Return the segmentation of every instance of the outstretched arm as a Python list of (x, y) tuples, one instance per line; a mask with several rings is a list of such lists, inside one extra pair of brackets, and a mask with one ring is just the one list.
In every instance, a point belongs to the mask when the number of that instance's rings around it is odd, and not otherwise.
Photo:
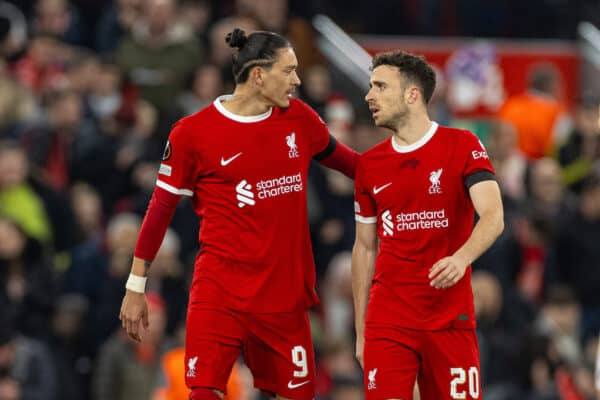
[(354, 179), (359, 156), (357, 152), (342, 143), (338, 142), (334, 137), (330, 135), (330, 140), (328, 146), (322, 151), (314, 156), (313, 158), (325, 166), (336, 170), (342, 173), (352, 179)]
[(126, 288), (126, 292), (123, 300), (119, 317), (129, 336), (136, 341), (141, 341), (139, 326), (141, 321), (144, 327), (148, 328), (148, 315), (146, 299), (144, 293), (147, 271), (159, 248), (175, 211), (180, 196), (169, 192), (157, 186), (154, 191), (137, 240), (131, 271)]
[(499, 188), (497, 182), (493, 180), (485, 180), (472, 185), (469, 189), (470, 197), (479, 218), (469, 239), (451, 256), (443, 258), (434, 264), (430, 271), (431, 286), (439, 289), (453, 286), (463, 277), (467, 267), (489, 248), (502, 232), (504, 227), (503, 207)]
[(355, 318), (355, 327), (357, 340), (356, 347), (356, 356), (361, 366), (363, 365), (364, 329), (366, 312), (372, 278), (374, 271), (377, 252), (377, 223), (366, 223), (356, 222), (356, 237), (352, 255), (352, 285), (354, 302)]

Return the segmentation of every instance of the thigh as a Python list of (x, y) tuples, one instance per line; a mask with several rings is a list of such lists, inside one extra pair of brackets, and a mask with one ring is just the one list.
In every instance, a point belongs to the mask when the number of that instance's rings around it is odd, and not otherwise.
[(364, 383), (366, 398), (368, 400), (397, 399), (412, 400), (415, 382), (420, 363), (418, 351), (418, 333), (408, 330), (387, 330), (378, 334), (371, 330), (367, 336), (364, 349)]
[(314, 398), (315, 382), (315, 369), (314, 354), (309, 320), (307, 311), (300, 312), (268, 314), (253, 314), (248, 316), (247, 323), (251, 332), (244, 344), (244, 358), (254, 377), (254, 386), (271, 395), (275, 394), (287, 398), (301, 400), (309, 400)]
[(422, 400), (474, 400), (482, 398), (481, 390), (479, 353), (476, 335), (474, 330), (448, 329), (450, 330), (427, 332), (423, 354), (423, 359), (418, 381)]
[(234, 363), (241, 351), (243, 337), (245, 336), (245, 331), (238, 314), (232, 311), (223, 308), (204, 306), (200, 307), (195, 305), (189, 307), (186, 326), (185, 379), (187, 387), (204, 387), (218, 390), (225, 393), (227, 383)]

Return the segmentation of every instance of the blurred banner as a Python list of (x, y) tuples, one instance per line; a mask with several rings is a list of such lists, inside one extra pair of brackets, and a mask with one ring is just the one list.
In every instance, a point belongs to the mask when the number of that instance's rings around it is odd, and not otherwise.
[(371, 54), (394, 49), (401, 49), (414, 53), (423, 55), (441, 72), (440, 86), (438, 95), (444, 96), (452, 113), (457, 117), (472, 118), (484, 118), (492, 115), (508, 96), (522, 92), (526, 89), (528, 77), (531, 69), (542, 64), (556, 69), (561, 79), (559, 95), (569, 108), (573, 105), (580, 91), (579, 82), (580, 53), (576, 42), (539, 40), (531, 41), (485, 40), (463, 39), (401, 38), (374, 36), (352, 36), (357, 42)]

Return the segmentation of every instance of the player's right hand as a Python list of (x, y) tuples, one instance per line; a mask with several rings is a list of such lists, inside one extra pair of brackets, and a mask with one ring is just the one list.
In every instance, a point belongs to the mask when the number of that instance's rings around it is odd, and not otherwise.
[(120, 312), (119, 319), (121, 320), (122, 326), (126, 331), (129, 337), (141, 343), (140, 328), (140, 322), (142, 323), (143, 327), (147, 329), (149, 325), (148, 316), (148, 308), (145, 294), (127, 290), (123, 300)]
[(364, 361), (363, 362), (364, 344), (364, 336), (358, 336), (356, 342), (356, 358), (358, 361), (362, 369), (363, 368), (364, 369), (363, 365)]

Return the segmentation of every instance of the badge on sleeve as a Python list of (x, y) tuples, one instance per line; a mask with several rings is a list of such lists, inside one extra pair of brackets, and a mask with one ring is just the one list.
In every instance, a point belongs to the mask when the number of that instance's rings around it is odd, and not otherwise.
[(172, 150), (171, 145), (169, 141), (167, 141), (166, 144), (163, 154), (162, 159), (162, 161), (166, 161), (170, 159), (172, 154)]

